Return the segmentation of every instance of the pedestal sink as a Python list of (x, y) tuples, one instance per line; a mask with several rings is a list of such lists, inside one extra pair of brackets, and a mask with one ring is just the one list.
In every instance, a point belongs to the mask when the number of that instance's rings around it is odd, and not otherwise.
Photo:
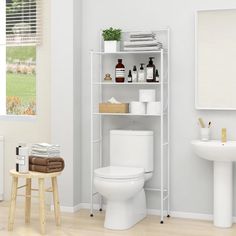
[(200, 157), (209, 161), (214, 161), (214, 225), (218, 227), (231, 227), (232, 225), (233, 189), (233, 162), (236, 161), (236, 141), (229, 141), (225, 143), (218, 141), (212, 140), (214, 141), (201, 141), (197, 140), (191, 142), (194, 152)]

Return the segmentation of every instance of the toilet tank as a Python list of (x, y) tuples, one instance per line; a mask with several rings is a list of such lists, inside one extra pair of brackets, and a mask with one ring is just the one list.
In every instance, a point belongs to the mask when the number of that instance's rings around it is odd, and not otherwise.
[(141, 130), (143, 131), (133, 130), (110, 130), (110, 166), (120, 166), (139, 167), (144, 168), (144, 172), (149, 172), (153, 171), (153, 131), (149, 131)]

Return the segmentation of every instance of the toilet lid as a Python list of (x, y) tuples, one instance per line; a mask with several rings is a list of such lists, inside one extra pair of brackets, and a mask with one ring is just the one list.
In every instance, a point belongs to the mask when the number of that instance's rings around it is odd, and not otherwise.
[(95, 176), (102, 178), (113, 179), (127, 179), (140, 177), (144, 175), (144, 170), (143, 168), (127, 167), (114, 166), (110, 166), (108, 167), (100, 168), (95, 170), (94, 172)]

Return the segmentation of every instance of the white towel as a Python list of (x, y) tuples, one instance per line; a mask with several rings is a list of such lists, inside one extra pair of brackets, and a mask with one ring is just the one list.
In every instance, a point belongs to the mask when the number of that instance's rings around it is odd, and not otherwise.
[(56, 157), (60, 156), (60, 146), (56, 144), (40, 143), (35, 143), (37, 144), (33, 144), (31, 148), (31, 155), (35, 156), (48, 157)]
[(155, 37), (145, 37), (143, 38), (129, 38), (130, 41), (135, 41), (133, 42), (138, 41), (150, 41), (155, 40)]
[(163, 47), (158, 46), (154, 46), (152, 47), (124, 47), (124, 51), (157, 51), (161, 49)]
[(153, 32), (149, 31), (143, 31), (139, 32), (134, 32), (130, 33), (130, 38), (139, 38), (150, 37), (154, 37), (155, 35)]
[(127, 47), (132, 46), (130, 47), (137, 46), (145, 46), (143, 47), (148, 46), (156, 46), (160, 43), (156, 40), (152, 40), (154, 41), (138, 41), (132, 42), (126, 41), (124, 42), (124, 46)]

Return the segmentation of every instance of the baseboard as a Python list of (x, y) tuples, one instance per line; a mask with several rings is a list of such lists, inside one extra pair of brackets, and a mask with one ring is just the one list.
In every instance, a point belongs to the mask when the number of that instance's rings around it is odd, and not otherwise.
[[(170, 212), (171, 217), (186, 219), (200, 220), (209, 221), (213, 221), (213, 215), (209, 214), (195, 213), (189, 212), (171, 211)], [(160, 216), (160, 210), (154, 209), (148, 209), (147, 211), (148, 215), (156, 215)], [(236, 218), (234, 215), (233, 218), (233, 223), (236, 223)], [(167, 215), (167, 213), (168, 212), (164, 211), (164, 215)]]
[[(80, 203), (81, 210), (82, 209), (90, 209), (90, 203)], [(93, 204), (93, 209), (95, 210), (99, 210), (100, 206), (99, 208), (99, 204)], [(106, 207), (107, 206), (103, 205), (103, 209), (106, 209)]]
[[(81, 208), (79, 203), (78, 205), (76, 205), (72, 207), (64, 206), (60, 206), (61, 212), (70, 213), (74, 213), (80, 210)], [(54, 212), (54, 207), (52, 204), (50, 208), (52, 212), (53, 210)]]
[[(171, 217), (186, 219), (200, 220), (211, 221), (213, 220), (213, 215), (209, 214), (205, 214), (188, 212), (175, 211), (171, 211), (170, 213)], [(73, 207), (71, 207), (61, 206), (61, 210), (62, 212), (73, 213), (80, 210), (81, 209), (90, 209), (90, 204), (88, 203), (81, 203)], [(160, 210), (156, 209), (147, 209), (148, 216), (149, 215), (155, 215), (160, 216)], [(94, 210), (99, 210), (99, 204), (94, 204)], [(233, 222), (236, 223), (236, 217), (233, 217)], [(51, 210), (53, 210), (53, 206), (51, 206)], [(164, 214), (166, 215), (167, 213), (165, 210)], [(104, 209), (107, 207), (105, 206), (102, 208)]]

